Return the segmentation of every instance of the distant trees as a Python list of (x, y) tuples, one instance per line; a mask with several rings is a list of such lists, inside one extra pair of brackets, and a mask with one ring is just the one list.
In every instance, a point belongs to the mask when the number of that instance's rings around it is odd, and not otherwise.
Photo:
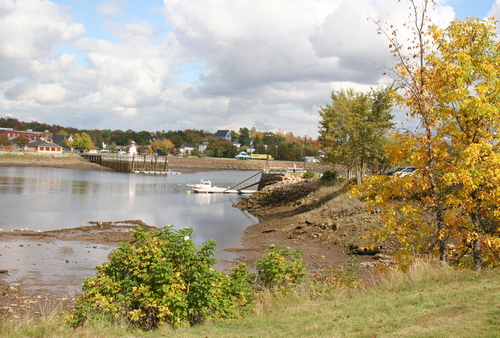
[(30, 141), (28, 137), (24, 134), (18, 134), (14, 139), (14, 141), (20, 149), (24, 149), (26, 146)]
[(225, 157), (232, 158), (237, 155), (237, 150), (235, 146), (234, 146), (232, 142), (224, 140), (215, 140), (209, 144), (207, 148), (206, 152), (208, 156), (221, 157)]
[[(100, 147), (103, 143), (107, 145), (106, 149), (112, 151), (118, 146), (129, 146), (131, 141), (135, 140), (138, 151), (155, 152), (165, 154), (174, 152), (185, 142), (192, 143), (196, 148), (204, 142), (208, 142), (212, 145), (206, 150), (205, 155), (219, 157), (234, 157), (238, 151), (228, 144), (220, 144), (218, 140), (214, 139), (211, 133), (201, 129), (194, 129), (161, 131), (149, 132), (151, 131), (115, 130), (106, 129), (80, 130), (72, 127), (52, 126), (36, 122), (21, 122), (14, 118), (0, 118), (0, 127), (21, 130), (29, 129), (43, 132), (47, 130), (54, 135), (66, 135), (87, 134), (91, 143)], [(264, 154), (268, 152), (276, 159), (284, 160), (303, 161), (303, 155), (310, 156), (316, 156), (321, 146), (320, 142), (309, 139), (305, 142), (303, 138), (294, 136), (291, 132), (286, 133), (280, 132), (265, 132), (259, 131), (254, 127), (250, 128), (242, 127), (237, 130), (230, 131), (234, 141), (238, 141), (243, 146), (252, 146), (257, 153)], [(61, 145), (66, 148), (71, 148), (72, 144), (67, 144), (67, 140)], [(190, 154), (196, 156), (200, 150), (196, 149)], [(169, 141), (171, 146), (162, 143)], [(87, 143), (82, 149), (88, 149)]]
[(392, 107), (391, 98), (391, 88), (377, 88), (368, 93), (357, 92), (352, 89), (342, 89), (338, 91), (333, 91), (331, 95), (332, 103), (328, 104), (319, 111), (321, 117), (320, 124), (320, 140), (324, 149), (328, 154), (327, 160), (332, 163), (345, 165), (351, 171), (355, 169), (359, 184), (367, 167), (373, 167), (373, 160), (383, 155), (383, 144), (388, 132), (393, 126), (391, 111)]

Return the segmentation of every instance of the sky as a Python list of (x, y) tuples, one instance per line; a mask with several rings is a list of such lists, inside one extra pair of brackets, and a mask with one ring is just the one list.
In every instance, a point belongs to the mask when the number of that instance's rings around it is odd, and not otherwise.
[[(236, 130), (255, 127), (259, 131), (290, 132), (299, 137), (318, 137), (319, 108), (331, 102), (330, 92), (350, 88), (363, 92), (391, 82), (380, 67), (392, 63), (387, 40), (378, 34), (374, 21), (383, 20), (400, 25), (406, 21), (408, 5), (393, 0), (51, 0), (0, 0), (0, 116), (82, 129), (100, 129), (146, 131), (201, 129), (214, 133), (220, 129)], [(500, 17), (500, 0), (439, 0), (432, 14), (434, 22), (444, 26), (454, 19)], [(403, 126), (412, 124), (401, 111), (394, 111), (395, 121)]]

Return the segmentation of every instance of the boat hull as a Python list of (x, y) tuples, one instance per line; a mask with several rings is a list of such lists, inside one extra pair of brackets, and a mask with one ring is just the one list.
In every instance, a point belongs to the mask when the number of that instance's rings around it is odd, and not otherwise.
[(257, 190), (236, 190), (214, 186), (212, 186), (210, 181), (203, 181), (202, 179), (201, 183), (197, 184), (188, 184), (189, 187), (191, 187), (193, 192), (196, 193), (219, 193), (240, 194), (251, 194), (255, 192)]

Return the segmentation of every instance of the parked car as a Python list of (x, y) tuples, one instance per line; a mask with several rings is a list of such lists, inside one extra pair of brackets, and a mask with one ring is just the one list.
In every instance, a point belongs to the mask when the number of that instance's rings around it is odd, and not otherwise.
[(410, 172), (415, 170), (415, 168), (411, 166), (407, 166), (409, 167), (399, 167), (396, 169), (387, 171), (386, 174), (390, 176), (397, 173), (398, 174), (400, 174), (404, 172)]
[(400, 168), (390, 175), (396, 175), (399, 177), (403, 177), (412, 174), (418, 170), (418, 169), (415, 168), (411, 166), (407, 167), (404, 167)]

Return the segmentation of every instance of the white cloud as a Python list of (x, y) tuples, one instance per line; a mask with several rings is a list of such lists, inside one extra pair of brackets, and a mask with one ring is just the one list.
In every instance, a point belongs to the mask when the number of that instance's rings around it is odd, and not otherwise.
[(40, 84), (38, 85), (30, 81), (25, 81), (15, 86), (10, 90), (5, 93), (6, 97), (10, 99), (20, 101), (20, 100), (33, 101), (33, 102), (45, 105), (53, 105), (60, 104), (63, 100), (67, 91), (59, 84)]
[(72, 21), (60, 7), (49, 1), (42, 2), (38, 0), (24, 0), (13, 2), (8, 1), (0, 9), (0, 67), (2, 71), (0, 75), (0, 80), (4, 80), (17, 77), (33, 76), (30, 72), (35, 61), (42, 62), (53, 57), (52, 49), (55, 45), (69, 43), (85, 32), (83, 25)]
[(96, 10), (101, 17), (115, 17), (121, 14), (124, 14), (125, 12), (124, 8), (122, 6), (122, 1), (118, 1), (104, 0), (96, 5)]

